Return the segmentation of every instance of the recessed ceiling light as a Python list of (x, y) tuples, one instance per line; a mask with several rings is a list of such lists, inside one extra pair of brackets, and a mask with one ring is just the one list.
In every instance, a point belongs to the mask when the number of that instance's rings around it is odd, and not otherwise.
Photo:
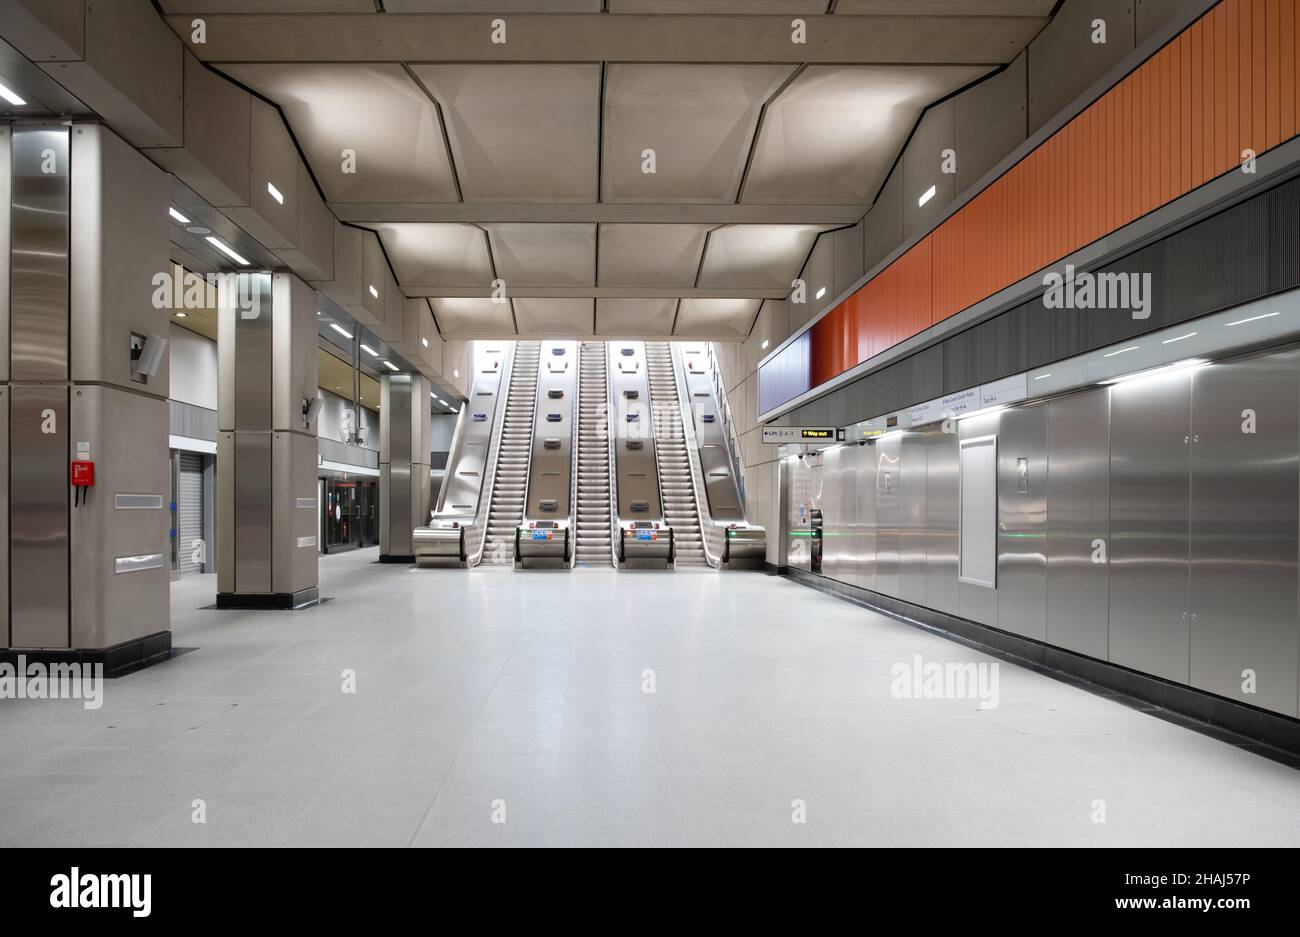
[(248, 266), (250, 262), (240, 255), (232, 248), (216, 237), (209, 236), (204, 239), (224, 254), (229, 257), (241, 266)]
[(816, 299), (820, 299), (826, 294), (827, 288), (823, 286), (818, 291), (815, 296)]
[(1277, 316), (1279, 312), (1271, 312), (1227, 323), (1226, 326), (1234, 326)]
[(1196, 330), (1179, 336), (1162, 341), (1162, 344), (1168, 344), (1175, 343), (1200, 334)]
[(423, 347), (429, 347), (429, 343), (427, 339), (422, 337), (421, 340)]
[(361, 349), (373, 357), (377, 357), (377, 352), (366, 344), (362, 343), (360, 346)]
[(933, 184), (919, 197), (918, 206), (922, 207), (937, 194), (937, 187)]
[(459, 371), (458, 369), (454, 369), (454, 377), (459, 378)]
[(763, 340), (760, 346), (761, 350), (765, 350), (769, 344), (769, 340)]
[(173, 207), (169, 207), (168, 211), (171, 218), (181, 225), (189, 224), (191, 220)]
[(369, 285), (368, 290), (372, 297), (377, 298), (379, 297), (379, 293), (374, 285)]
[(24, 106), (28, 102), (4, 84), (0, 83), (0, 97), (12, 105), (17, 106)]
[(1112, 357), (1134, 350), (1138, 350), (1141, 346), (1129, 346), (1103, 355), (1104, 358)]
[(391, 370), (396, 372), (400, 370), (399, 368), (387, 360), (384, 360), (382, 363)]
[(330, 323), (331, 328), (351, 341), (353, 335), (345, 329), (336, 323)]
[(176, 318), (186, 318), (187, 314), (182, 311), (178, 311), (174, 314)]
[(271, 197), (276, 200), (279, 204), (284, 205), (284, 196), (269, 180), (266, 185), (267, 190)]

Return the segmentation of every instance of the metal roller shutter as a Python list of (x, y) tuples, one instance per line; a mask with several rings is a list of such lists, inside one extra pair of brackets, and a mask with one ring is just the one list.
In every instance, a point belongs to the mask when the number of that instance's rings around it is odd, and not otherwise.
[(181, 574), (202, 572), (206, 546), (197, 550), (194, 542), (203, 540), (203, 458), (201, 454), (182, 452), (180, 456), (178, 484), (178, 566)]

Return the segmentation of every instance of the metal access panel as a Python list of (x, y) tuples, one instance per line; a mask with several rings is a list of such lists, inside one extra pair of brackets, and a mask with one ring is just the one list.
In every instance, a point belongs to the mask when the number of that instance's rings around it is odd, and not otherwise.
[(926, 550), (926, 606), (951, 614), (958, 614), (959, 518), (959, 457), (957, 434), (940, 431), (927, 432), (927, 464), (926, 487), (927, 521)]
[(997, 560), (998, 628), (1040, 641), (1046, 637), (1046, 544), (1048, 507), (1047, 498), (1047, 405), (1032, 404), (1003, 411), (1000, 419), (997, 452)]
[(70, 217), (69, 127), (34, 126), (13, 128), (10, 224), (10, 323), (11, 381), (66, 381), (69, 376), (69, 295), (68, 276)]
[(848, 530), (843, 489), (844, 478), (853, 471), (852, 465), (847, 465), (849, 453), (843, 448), (834, 448), (823, 453), (823, 540), (822, 575), (845, 583), (852, 565), (850, 556), (845, 548)]
[(22, 648), (67, 648), (70, 644), (69, 535), (69, 440), (68, 387), (62, 386), (10, 385), (10, 446), (9, 499), (11, 647)]
[(1300, 351), (1288, 351), (1199, 368), (1192, 376), (1190, 675), (1191, 685), (1210, 692), (1291, 716), (1297, 716), (1297, 663), (1300, 658), (1300, 637), (1297, 630), (1297, 531), (1300, 524), (1300, 480), (1298, 442), (1300, 438)]
[[(526, 526), (529, 521), (570, 519), (576, 432), (578, 349), (577, 341), (545, 341), (541, 343), (535, 401), (535, 410), (527, 494), (523, 518)], [(558, 440), (558, 446), (548, 447), (547, 440)], [(552, 397), (552, 391), (560, 391), (560, 397)]]
[(402, 520), (411, 516), (411, 492), (412, 466), (408, 463), (385, 463), (380, 466), (380, 490), (389, 492), (389, 496), (381, 499), (381, 535), (380, 550), (382, 554), (412, 555), (412, 544), (409, 540), (410, 534), (405, 532), (407, 524)]
[(272, 593), (271, 571), (273, 538), (272, 519), (272, 433), (241, 432), (233, 434), (234, 462), (223, 465), (219, 451), (219, 472), (231, 472), (234, 477), (234, 512), (233, 551), (235, 582), (229, 591), (247, 594)]
[(926, 600), (927, 463), (928, 441), (926, 432), (910, 431), (902, 434), (900, 449), (900, 496), (898, 597), (923, 606)]
[(1109, 454), (1110, 448), (1110, 393), (1105, 387), (1055, 399), (1048, 403), (1047, 546), (1047, 643), (1102, 660), (1108, 657), (1110, 502)]
[[(620, 521), (664, 521), (660, 496), (644, 342), (614, 341), (606, 343), (609, 353), (608, 372), (614, 411), (613, 425), (618, 514)], [(627, 444), (630, 440), (643, 442), (640, 448), (631, 448)], [(635, 397), (628, 397), (628, 391), (635, 393)]]
[[(296, 594), (318, 586), (319, 537), (319, 519), (317, 501), (317, 438), (303, 433), (276, 432), (272, 436), (272, 475), (274, 511), (271, 516), (273, 543), (272, 592), (282, 595)], [(405, 535), (408, 539), (406, 554), (410, 554), (408, 530)]]
[[(859, 492), (866, 451), (865, 447), (855, 445), (827, 451), (840, 453), (840, 467), (838, 487), (840, 526), (831, 533), (830, 540), (835, 541), (833, 545), (824, 542), (824, 548), (834, 550), (841, 559), (840, 580), (853, 585), (860, 585), (863, 566), (862, 546), (863, 534), (860, 516), (860, 497)], [(829, 526), (824, 509), (824, 526)]]
[(901, 504), (901, 440), (899, 434), (877, 437), (874, 448), (875, 486), (876, 563), (874, 591), (893, 596), (898, 596)]
[(783, 472), (788, 490), (787, 513), (784, 524), (787, 539), (786, 564), (792, 568), (811, 571), (811, 462), (806, 458), (788, 458), (783, 461)]
[(877, 456), (874, 442), (856, 448), (855, 500), (856, 504), (852, 551), (856, 558), (851, 584), (872, 590), (876, 589), (877, 547), (876, 498)]
[[(957, 497), (958, 613), (963, 617), (994, 627), (998, 626), (998, 593), (996, 587), (996, 464), (987, 464), (988, 448), (974, 445), (974, 440), (991, 439), (994, 454), (997, 447), (1001, 413), (996, 412), (958, 421), (958, 492)], [(979, 582), (990, 571), (992, 586)], [(986, 498), (990, 509), (986, 517), (982, 509)], [(989, 477), (985, 479), (982, 469), (987, 465), (990, 470)]]
[(107, 385), (77, 385), (71, 391), (71, 439), (75, 448), (84, 442), (96, 468), (94, 486), (87, 490), (80, 504), (71, 508), (71, 625), (73, 648), (104, 648), (170, 629), (170, 465), (168, 457), (168, 405), (165, 400)]
[(1111, 452), (1109, 661), (1183, 684), (1189, 681), (1189, 464), (1191, 376), (1185, 369), (1117, 384), (1111, 388)]

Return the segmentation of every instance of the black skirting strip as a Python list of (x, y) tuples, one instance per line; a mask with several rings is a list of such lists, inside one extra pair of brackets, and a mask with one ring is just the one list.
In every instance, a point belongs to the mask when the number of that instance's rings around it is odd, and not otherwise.
[(415, 562), (415, 555), (384, 554), (380, 554), (378, 560), (380, 563), (403, 564), (410, 564)]
[(318, 587), (313, 587), (294, 593), (247, 594), (229, 593), (218, 593), (216, 597), (216, 608), (221, 609), (290, 610), (302, 609), (319, 604), (320, 600)]
[(44, 665), (67, 664), (102, 664), (105, 677), (119, 677), (172, 657), (172, 632), (168, 630), (140, 637), (108, 648), (79, 650), (71, 649), (0, 649), (0, 661), (17, 667), (20, 657), (28, 664), (36, 663)]
[(778, 573), (799, 583), (1079, 687), (1109, 697), (1162, 718), (1295, 767), (1300, 767), (1300, 721), (1196, 689), (974, 622), (796, 568), (782, 566)]

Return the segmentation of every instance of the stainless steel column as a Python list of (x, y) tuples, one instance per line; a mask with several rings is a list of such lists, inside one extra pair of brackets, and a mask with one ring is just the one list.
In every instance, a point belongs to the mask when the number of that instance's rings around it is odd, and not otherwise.
[[(3, 399), (7, 417), (8, 538), (7, 645), (14, 649), (100, 651), (109, 671), (154, 660), (170, 648), (169, 629), (167, 409), (169, 373), (166, 354), (151, 375), (136, 369), (140, 347), (148, 340), (165, 341), (169, 312), (151, 301), (154, 275), (168, 271), (167, 175), (101, 124), (34, 123), (16, 125), (0, 139), (5, 258), (0, 298), (6, 293), (2, 377), (10, 382)], [(95, 463), (95, 484), (71, 499), (68, 462), (74, 459)]]
[(380, 437), (380, 558), (382, 562), (414, 562), (412, 531), (430, 523), (430, 463), (431, 433), (430, 384), (423, 376), (409, 374), (391, 374), (381, 378)]
[(10, 266), (10, 419), (9, 525), (11, 585), (9, 646), (23, 648), (68, 648), (70, 643), (68, 435), (68, 380), (70, 173), (68, 126), (14, 128), (11, 153)]
[(232, 304), (219, 309), (218, 518), (218, 607), (300, 608), (318, 601), (317, 444), (315, 423), (306, 419), (307, 408), (317, 394), (317, 292), (289, 272), (238, 274), (238, 288), (228, 291)]

